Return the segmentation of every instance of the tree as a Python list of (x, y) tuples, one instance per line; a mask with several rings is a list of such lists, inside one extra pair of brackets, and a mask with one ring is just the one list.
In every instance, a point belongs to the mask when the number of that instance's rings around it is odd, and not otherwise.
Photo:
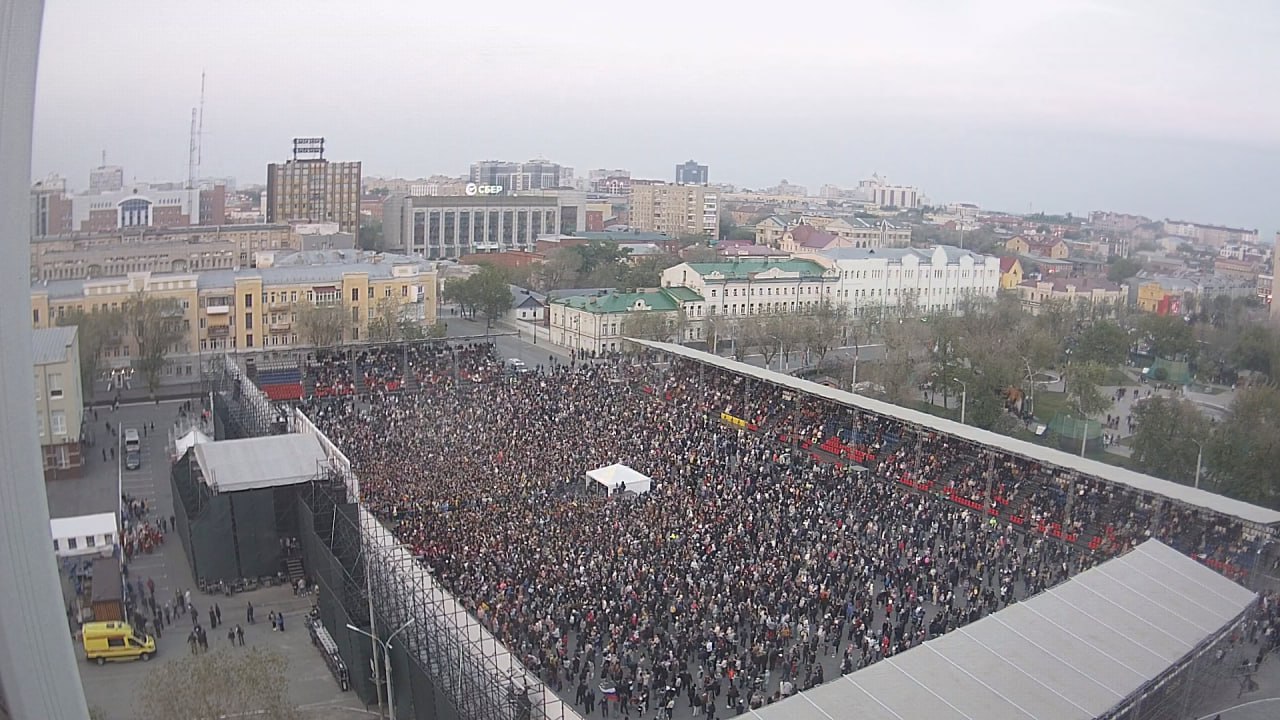
[(632, 311), (625, 313), (622, 323), (622, 331), (625, 336), (637, 339), (659, 341), (665, 342), (670, 340), (671, 332), (671, 319), (668, 311), (644, 310), (642, 311)]
[(1143, 264), (1135, 259), (1113, 257), (1108, 267), (1107, 272), (1108, 280), (1118, 283), (1122, 282), (1134, 276), (1142, 270)]
[(1239, 499), (1272, 507), (1280, 506), (1280, 476), (1274, 470), (1280, 466), (1280, 435), (1274, 429), (1280, 425), (1280, 390), (1274, 385), (1261, 385), (1245, 388), (1238, 392), (1226, 417), (1212, 437), (1212, 441), (1206, 450), (1216, 487), (1228, 495)]
[(384, 239), (382, 220), (375, 218), (366, 218), (361, 221), (358, 231), (358, 247), (363, 250), (378, 251), (382, 251)]
[(369, 321), (368, 328), (369, 339), (376, 341), (395, 341), (403, 338), (403, 332), (405, 325), (404, 308), (397, 297), (382, 297), (376, 303), (374, 309), (374, 317)]
[(1128, 357), (1129, 347), (1128, 334), (1117, 324), (1107, 321), (1099, 321), (1088, 326), (1080, 334), (1071, 358), (1077, 362), (1094, 362), (1109, 367), (1115, 367), (1125, 364)]
[(346, 319), (344, 310), (339, 303), (327, 303), (319, 305), (309, 300), (302, 300), (295, 305), (294, 310), (300, 335), (309, 344), (316, 347), (328, 347), (340, 344), (343, 340)]
[(134, 369), (142, 374), (150, 392), (154, 394), (159, 386), (161, 373), (167, 362), (167, 357), (186, 336), (184, 325), (184, 310), (177, 299), (148, 296), (140, 292), (125, 303), (124, 311), (136, 348), (133, 363)]
[(142, 681), (139, 703), (143, 720), (169, 720), (173, 718), (189, 718), (193, 720), (216, 720), (229, 717), (260, 717), (269, 720), (294, 720), (302, 716), (289, 698), (288, 660), (280, 652), (253, 647), (236, 651), (221, 649), (197, 655), (181, 655), (151, 668)]
[(720, 259), (716, 250), (705, 245), (697, 245), (686, 248), (681, 254), (685, 262), (715, 262)]
[(1173, 481), (1191, 485), (1194, 480), (1198, 449), (1197, 442), (1207, 446), (1210, 436), (1210, 422), (1195, 404), (1187, 400), (1154, 396), (1146, 399), (1136, 405), (1132, 416), (1138, 428), (1131, 442), (1133, 460), (1142, 471)]
[(1239, 336), (1231, 350), (1230, 356), (1236, 367), (1261, 373), (1273, 378), (1272, 371), (1276, 366), (1274, 362), (1280, 349), (1280, 343), (1271, 328), (1260, 324), (1251, 324), (1242, 328)]
[(799, 340), (809, 352), (816, 356), (812, 359), (814, 365), (821, 365), (825, 357), (840, 340), (849, 319), (849, 311), (845, 304), (836, 305), (824, 299), (813, 312), (797, 319), (797, 332)]
[(544, 292), (554, 290), (578, 287), (584, 264), (582, 256), (572, 247), (555, 248), (547, 253), (546, 260), (542, 263), (536, 276), (538, 288)]
[(1107, 368), (1095, 362), (1075, 362), (1068, 366), (1064, 376), (1066, 383), (1066, 393), (1074, 409), (1085, 419), (1092, 415), (1102, 412), (1111, 406), (1111, 400), (1104, 395), (1100, 388), (1106, 377)]
[(82, 387), (87, 398), (92, 398), (94, 383), (99, 374), (99, 365), (103, 350), (111, 343), (119, 340), (125, 325), (124, 315), (121, 311), (105, 309), (92, 313), (86, 313), (80, 309), (74, 309), (58, 318), (58, 326), (77, 326)]
[(502, 273), (492, 268), (482, 267), (480, 271), (467, 280), (473, 284), (472, 291), (475, 295), (475, 302), (477, 307), (486, 317), (491, 324), (512, 308), (513, 300), (511, 289)]
[(1152, 352), (1155, 356), (1171, 359), (1178, 359), (1182, 356), (1192, 354), (1196, 347), (1196, 343), (1191, 327), (1181, 317), (1171, 316), (1146, 315), (1139, 321), (1139, 327), (1146, 336)]

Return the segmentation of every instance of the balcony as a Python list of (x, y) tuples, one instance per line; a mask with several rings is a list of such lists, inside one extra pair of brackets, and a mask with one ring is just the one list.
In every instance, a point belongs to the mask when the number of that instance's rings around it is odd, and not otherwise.
[(284, 321), (282, 322), (269, 325), (268, 332), (272, 334), (280, 334), (291, 333), (292, 325), (290, 321)]
[(228, 315), (230, 312), (230, 305), (210, 305), (206, 307), (206, 314), (211, 316), (218, 315)]
[(287, 301), (276, 301), (268, 303), (267, 309), (272, 312), (287, 312), (292, 308), (292, 304)]
[(212, 325), (207, 328), (207, 336), (210, 338), (224, 338), (230, 335), (230, 325)]

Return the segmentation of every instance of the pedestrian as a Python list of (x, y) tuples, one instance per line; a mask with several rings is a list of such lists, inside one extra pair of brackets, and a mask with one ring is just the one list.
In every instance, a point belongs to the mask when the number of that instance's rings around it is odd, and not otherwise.
[(193, 626), (198, 626), (199, 618), (199, 614), (197, 610), (194, 605), (189, 605), (189, 613), (192, 620)]
[(236, 637), (234, 628), (230, 628), (227, 632), (228, 641), (230, 645), (234, 647), (236, 643)]
[(215, 601), (214, 608), (215, 616), (216, 616), (218, 624), (222, 624), (222, 620), (221, 611), (219, 606)]
[(215, 608), (211, 607), (208, 609), (208, 613), (210, 624), (211, 629), (217, 629), (217, 617), (214, 609)]
[(246, 609), (246, 622), (251, 625), (254, 624), (254, 609), (252, 603), (248, 601)]
[(244, 645), (244, 631), (240, 625), (235, 625), (235, 631), (238, 643), (242, 648)]
[(269, 612), (269, 618), (272, 628), (273, 633), (276, 629), (277, 622), (276, 619), (276, 614), (274, 610)]
[(283, 633), (285, 630), (285, 621), (283, 613), (278, 613), (277, 618), (278, 630)]
[(116, 451), (114, 446), (111, 446), (109, 449), (110, 458), (114, 460), (116, 456)]
[(187, 640), (190, 648), (191, 654), (196, 654), (197, 650), (197, 644), (198, 642), (196, 633), (194, 629), (189, 633)]
[(108, 458), (107, 457), (107, 448), (103, 447), (101, 453), (102, 451), (102, 458), (104, 462), (106, 462)]

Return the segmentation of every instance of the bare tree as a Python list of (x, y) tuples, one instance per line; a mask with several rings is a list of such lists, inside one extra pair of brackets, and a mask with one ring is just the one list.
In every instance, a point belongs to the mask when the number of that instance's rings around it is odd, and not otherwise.
[(170, 720), (174, 718), (188, 718), (192, 720), (216, 720), (229, 717), (258, 717), (270, 720), (295, 720), (301, 717), (299, 710), (288, 698), (288, 660), (279, 652), (253, 647), (234, 651), (223, 649), (197, 655), (184, 655), (155, 667), (143, 679), (139, 701), (142, 720)]
[(318, 347), (327, 347), (340, 344), (344, 339), (345, 319), (344, 309), (338, 303), (327, 303), (319, 306), (307, 299), (296, 304), (294, 309), (300, 334), (309, 344)]
[(850, 315), (847, 306), (834, 304), (824, 299), (814, 311), (801, 318), (797, 318), (796, 327), (800, 340), (808, 351), (816, 356), (813, 360), (814, 365), (821, 365), (825, 357), (841, 339), (842, 333), (846, 332)]
[(378, 300), (374, 308), (374, 316), (370, 321), (368, 327), (369, 339), (377, 341), (393, 341), (402, 339), (404, 327), (404, 309), (398, 298), (392, 297), (383, 297)]
[(132, 366), (145, 377), (149, 391), (153, 393), (158, 389), (161, 372), (167, 363), (167, 357), (186, 336), (184, 325), (184, 311), (179, 301), (173, 298), (150, 297), (140, 292), (125, 303), (124, 314), (137, 347)]

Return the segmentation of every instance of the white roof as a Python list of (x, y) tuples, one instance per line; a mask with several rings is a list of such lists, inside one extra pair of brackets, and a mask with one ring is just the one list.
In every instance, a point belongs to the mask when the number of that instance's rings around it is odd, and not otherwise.
[(68, 361), (71, 347), (77, 334), (77, 326), (71, 325), (37, 329), (33, 330), (33, 364), (40, 365), (60, 363)]
[(294, 484), (311, 481), (327, 463), (321, 444), (313, 434), (285, 434), (279, 435), (201, 443), (194, 446), (194, 452), (205, 482), (215, 492), (229, 492)]
[(1161, 495), (1189, 505), (1199, 507), (1257, 524), (1271, 525), (1280, 523), (1280, 512), (1223, 496), (1039, 445), (900, 406), (852, 393), (674, 344), (643, 340), (631, 340), (638, 344), (716, 366), (770, 383), (915, 425), (932, 428), (975, 443), (999, 449), (1011, 454), (1064, 468), (1142, 491)]
[(211, 442), (210, 438), (197, 428), (193, 428), (187, 433), (175, 441), (175, 455), (179, 458), (186, 454), (187, 450), (198, 444)]
[(1065, 583), (934, 640), (751, 714), (762, 720), (827, 720), (848, 717), (894, 720), (902, 718), (1012, 720), (1039, 718), (1070, 720), (1100, 717), (1129, 701), (1146, 686), (1240, 617), (1255, 599), (1253, 593), (1153, 539), (1122, 556), (1080, 574)]
[(51, 518), (50, 523), (52, 537), (57, 539), (75, 537), (113, 535), (118, 531), (115, 513), (98, 513), (87, 515), (57, 518)]
[(631, 490), (640, 493), (647, 492), (651, 489), (652, 483), (651, 478), (624, 464), (613, 464), (608, 466), (589, 471), (586, 473), (589, 478), (612, 490), (621, 482), (627, 490)]

